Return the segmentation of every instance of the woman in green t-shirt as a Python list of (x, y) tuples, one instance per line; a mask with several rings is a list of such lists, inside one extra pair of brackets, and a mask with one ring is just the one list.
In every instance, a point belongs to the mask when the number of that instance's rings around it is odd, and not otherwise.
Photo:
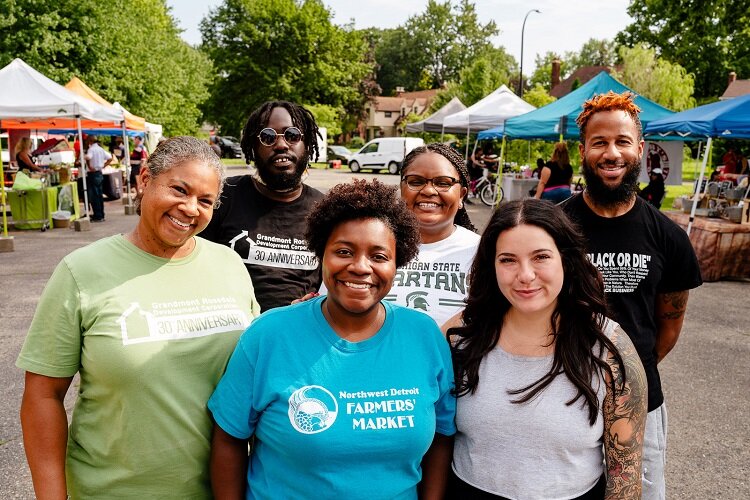
[[(137, 211), (140, 217), (133, 231), (108, 237), (68, 254), (58, 265), (43, 293), (16, 366), (27, 371), (21, 414), (25, 448), (37, 498), (210, 498), (208, 466), (212, 425), (205, 404), (221, 376), (239, 335), (260, 312), (250, 280), (239, 257), (231, 249), (195, 237), (208, 223), (218, 202), (225, 174), (221, 162), (206, 143), (190, 137), (175, 137), (160, 144), (138, 175)], [(64, 398), (76, 372), (81, 376), (77, 400), (68, 431)]]

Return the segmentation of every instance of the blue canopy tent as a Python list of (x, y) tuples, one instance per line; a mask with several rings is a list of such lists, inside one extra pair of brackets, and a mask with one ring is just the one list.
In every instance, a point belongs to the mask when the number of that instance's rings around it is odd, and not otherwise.
[(645, 133), (653, 137), (657, 137), (661, 139), (676, 138), (683, 140), (708, 140), (694, 196), (687, 231), (689, 235), (694, 220), (698, 199), (697, 195), (704, 178), (705, 170), (713, 138), (732, 139), (750, 139), (750, 94), (693, 108), (649, 123), (645, 128)]
[[(516, 117), (510, 118), (502, 126), (487, 130), (479, 133), (479, 139), (492, 139), (505, 137), (515, 139), (533, 139), (555, 141), (562, 139), (572, 140), (579, 138), (579, 131), (575, 120), (582, 110), (584, 102), (595, 95), (612, 91), (619, 93), (632, 90), (616, 80), (606, 72), (602, 71), (596, 77), (569, 94), (545, 106)], [(635, 102), (641, 109), (640, 118), (644, 127), (647, 123), (670, 116), (673, 112), (637, 94)]]

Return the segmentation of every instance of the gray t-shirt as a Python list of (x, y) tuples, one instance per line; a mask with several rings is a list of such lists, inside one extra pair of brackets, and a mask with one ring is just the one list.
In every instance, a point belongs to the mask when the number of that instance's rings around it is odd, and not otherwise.
[[(604, 425), (601, 412), (593, 426), (589, 424), (588, 409), (583, 398), (568, 407), (565, 403), (575, 397), (576, 389), (566, 376), (560, 375), (531, 401), (519, 405), (511, 402), (520, 396), (510, 396), (507, 391), (521, 388), (537, 381), (548, 372), (554, 356), (531, 357), (509, 354), (497, 345), (483, 360), (479, 369), (479, 383), (475, 393), (458, 398), (456, 419), (457, 429), (453, 459), (453, 470), (462, 481), (484, 491), (512, 499), (568, 499), (577, 497), (594, 487), (604, 471), (603, 437)], [(601, 408), (607, 388), (602, 377), (595, 375), (592, 380)], [(604, 331), (609, 337), (618, 325), (610, 320), (605, 325)]]

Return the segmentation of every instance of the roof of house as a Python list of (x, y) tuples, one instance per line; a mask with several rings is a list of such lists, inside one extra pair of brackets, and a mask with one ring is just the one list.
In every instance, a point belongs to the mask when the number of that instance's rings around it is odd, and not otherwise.
[(425, 90), (412, 92), (405, 92), (395, 97), (388, 97), (378, 96), (373, 99), (375, 106), (375, 111), (386, 112), (401, 112), (402, 108), (406, 108), (410, 111), (412, 107), (416, 106), (424, 108), (428, 107), (437, 94), (438, 89)]
[(728, 99), (741, 96), (743, 95), (750, 94), (750, 79), (746, 80), (736, 80), (730, 83), (724, 93), (720, 98), (721, 100)]
[(550, 95), (559, 99), (572, 91), (572, 84), (578, 79), (579, 85), (583, 85), (592, 79), (602, 71), (609, 73), (611, 73), (612, 68), (605, 66), (585, 66), (577, 69), (568, 77), (563, 80), (557, 85), (550, 90)]

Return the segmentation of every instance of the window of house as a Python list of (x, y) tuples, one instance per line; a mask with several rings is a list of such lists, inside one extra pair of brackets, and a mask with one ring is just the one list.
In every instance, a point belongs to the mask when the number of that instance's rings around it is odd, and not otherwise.
[(387, 111), (385, 112), (384, 113), (386, 118), (388, 118), (392, 117), (392, 112), (388, 111)]

